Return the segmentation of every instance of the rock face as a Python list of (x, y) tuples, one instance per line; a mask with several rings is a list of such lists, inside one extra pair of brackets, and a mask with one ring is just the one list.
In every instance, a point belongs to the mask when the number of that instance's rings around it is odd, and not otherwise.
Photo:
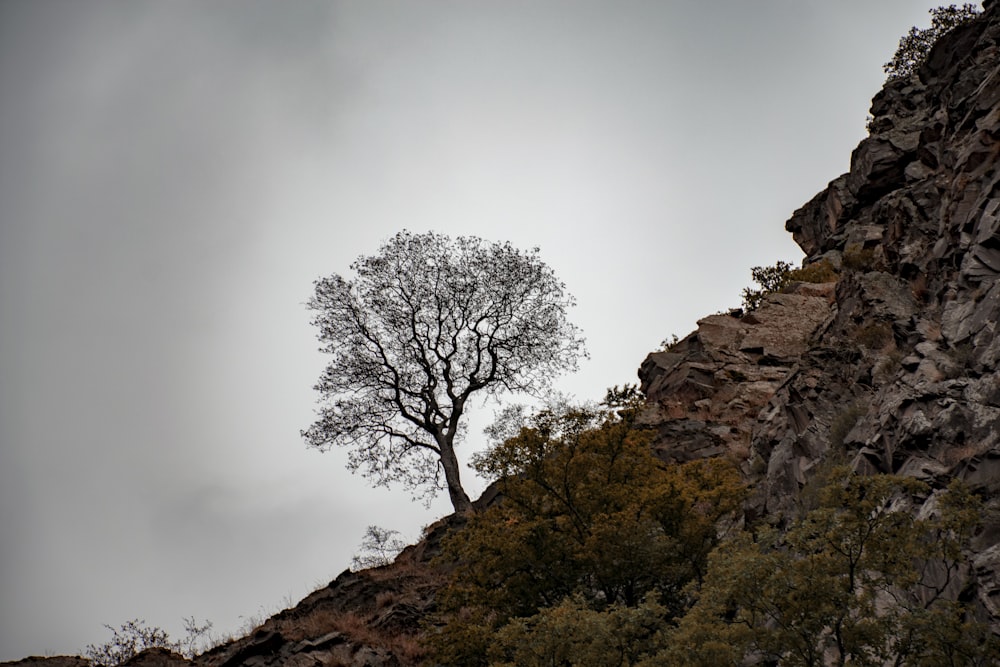
[(755, 416), (791, 374), (803, 355), (814, 332), (830, 320), (833, 306), (833, 285), (797, 284), (785, 293), (770, 295), (758, 309), (744, 317), (720, 314), (700, 319), (698, 330), (666, 351), (650, 354), (640, 368), (641, 388), (649, 400), (639, 422), (657, 429), (658, 435), (654, 447), (661, 459), (678, 462), (730, 453), (744, 459), (749, 452)]
[[(816, 467), (835, 458), (848, 461), (857, 471), (913, 475), (940, 491), (954, 477), (965, 481), (987, 500), (986, 525), (975, 545), (974, 567), (966, 583), (977, 597), (980, 611), (1000, 627), (1000, 360), (1000, 7), (989, 2), (983, 16), (941, 38), (916, 76), (889, 83), (872, 101), (870, 135), (853, 152), (850, 169), (792, 215), (785, 226), (807, 255), (806, 264), (827, 260), (840, 271), (835, 285), (793, 287), (790, 293), (769, 295), (762, 307), (746, 316), (718, 315), (702, 319), (697, 330), (669, 351), (650, 354), (638, 372), (648, 399), (644, 420), (657, 429), (656, 450), (663, 459), (680, 460), (724, 454), (736, 457), (756, 490), (750, 513), (780, 522), (796, 513), (801, 491)], [(928, 511), (935, 499), (933, 493), (917, 511)]]

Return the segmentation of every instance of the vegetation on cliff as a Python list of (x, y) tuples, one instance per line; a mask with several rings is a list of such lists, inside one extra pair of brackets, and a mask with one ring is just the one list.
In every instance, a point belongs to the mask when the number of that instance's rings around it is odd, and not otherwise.
[(440, 628), (430, 635), (436, 660), (447, 665), (740, 665), (750, 658), (781, 665), (986, 665), (1000, 659), (1000, 645), (985, 624), (975, 619), (957, 591), (959, 572), (969, 569), (968, 545), (979, 524), (980, 501), (958, 482), (936, 495), (935, 512), (916, 517), (912, 499), (935, 495), (927, 485), (911, 478), (888, 475), (861, 476), (834, 465), (820, 478), (816, 504), (782, 529), (763, 520), (746, 524), (740, 510), (745, 490), (733, 463), (719, 458), (667, 465), (650, 456), (649, 432), (635, 427), (636, 402), (631, 398), (621, 406), (607, 401), (603, 410), (561, 405), (538, 412), (479, 461), (480, 470), (498, 475), (502, 500), (447, 538), (442, 561), (453, 565), (452, 579), (441, 595)]
[(524, 619), (571, 600), (596, 612), (611, 613), (636, 607), (651, 595), (667, 614), (677, 613), (684, 607), (683, 587), (705, 575), (708, 554), (719, 539), (717, 522), (737, 511), (743, 496), (742, 484), (734, 465), (722, 460), (705, 460), (683, 466), (661, 466), (649, 448), (649, 433), (632, 428), (639, 401), (632, 392), (625, 392), (624, 403), (609, 399), (603, 409), (561, 405), (537, 413), (478, 462), (480, 471), (498, 476), (502, 501), (477, 516), (446, 542), (443, 561), (456, 564), (452, 581), (441, 597), (448, 623), (434, 640), (441, 662), (451, 665), (482, 665), (488, 656), (505, 655), (506, 647), (495, 634), (515, 619)]
[(958, 26), (968, 22), (979, 15), (980, 11), (974, 4), (966, 3), (960, 6), (953, 4), (928, 10), (932, 17), (931, 27), (924, 29), (914, 27), (901, 38), (896, 52), (891, 60), (882, 67), (890, 80), (905, 78), (913, 73), (924, 63), (931, 48), (943, 35)]

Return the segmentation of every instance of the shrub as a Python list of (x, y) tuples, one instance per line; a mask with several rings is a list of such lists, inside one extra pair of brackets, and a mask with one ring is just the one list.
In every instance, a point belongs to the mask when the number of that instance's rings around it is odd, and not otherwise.
[(173, 651), (179, 651), (180, 647), (179, 643), (171, 641), (167, 632), (158, 627), (147, 627), (144, 620), (134, 619), (123, 624), (118, 630), (107, 624), (103, 626), (112, 631), (113, 635), (111, 639), (103, 644), (97, 645), (88, 645), (84, 652), (85, 657), (96, 667), (112, 667), (121, 664), (142, 651), (151, 648), (166, 648)]
[(650, 596), (637, 607), (613, 605), (603, 610), (595, 610), (579, 597), (566, 598), (557, 605), (544, 609), (532, 617), (514, 620), (498, 632), (494, 644), (492, 665), (499, 667), (544, 667), (555, 664), (583, 667), (605, 667), (609, 665), (635, 665), (666, 647), (664, 631), (668, 624), (669, 613)]
[(853, 246), (845, 250), (842, 257), (842, 265), (845, 270), (859, 272), (864, 272), (869, 270), (874, 266), (875, 256), (874, 249), (857, 246)]
[(953, 4), (946, 7), (940, 7), (929, 10), (932, 17), (931, 27), (926, 29), (911, 28), (909, 32), (901, 38), (896, 52), (891, 60), (882, 67), (890, 81), (909, 77), (922, 65), (932, 47), (938, 39), (956, 27), (970, 21), (979, 15), (979, 10), (975, 5), (967, 3), (959, 7)]
[(790, 263), (780, 260), (772, 266), (766, 267), (751, 267), (751, 273), (753, 281), (760, 285), (759, 289), (744, 288), (742, 295), (744, 310), (749, 311), (755, 310), (760, 304), (764, 296), (779, 290), (789, 283), (789, 274), (792, 268)]
[(816, 665), (996, 665), (1000, 659), (1000, 643), (987, 624), (977, 621), (966, 604), (947, 598), (946, 587), (930, 581), (941, 572), (949, 579), (968, 565), (966, 550), (981, 521), (981, 502), (957, 481), (938, 496), (939, 511), (926, 518), (899, 508), (899, 499), (926, 496), (930, 488), (915, 479), (887, 475), (859, 476), (842, 469), (831, 471), (830, 481), (820, 493), (819, 504), (782, 534), (762, 528), (756, 534), (746, 533), (716, 549), (709, 560), (709, 569), (694, 605), (669, 634), (666, 652), (654, 664), (703, 666), (757, 664), (797, 666)]
[(209, 647), (217, 644), (217, 640), (210, 636), (210, 631), (214, 624), (210, 621), (206, 620), (203, 625), (198, 625), (194, 616), (187, 618), (183, 618), (185, 632), (185, 636), (184, 640), (177, 642), (179, 648), (179, 652), (186, 657), (191, 658), (198, 654), (201, 650), (205, 650)]
[(660, 349), (663, 351), (671, 351), (679, 344), (681, 340), (677, 334), (673, 334), (660, 342)]
[(135, 619), (125, 622), (118, 630), (107, 624), (103, 625), (113, 633), (112, 639), (102, 644), (87, 646), (83, 653), (94, 667), (112, 667), (122, 664), (144, 650), (152, 648), (164, 648), (181, 654), (188, 658), (193, 658), (198, 652), (205, 640), (209, 640), (209, 632), (214, 625), (208, 620), (200, 626), (193, 617), (183, 619), (185, 628), (185, 639), (180, 641), (171, 640), (168, 633), (159, 627), (147, 627), (145, 620)]
[(743, 302), (742, 306), (745, 311), (752, 311), (758, 308), (764, 297), (769, 294), (782, 291), (794, 282), (824, 283), (837, 281), (837, 271), (828, 260), (825, 259), (794, 270), (791, 264), (780, 260), (770, 267), (751, 267), (752, 279), (761, 287), (758, 289), (744, 288), (742, 295)]
[[(580, 615), (559, 603), (587, 609), (586, 622), (607, 631), (632, 623), (645, 601), (666, 607), (665, 615), (676, 614), (685, 605), (683, 586), (704, 576), (709, 552), (720, 540), (719, 521), (737, 514), (746, 492), (735, 465), (721, 458), (700, 460), (678, 465), (662, 465), (650, 448), (651, 432), (636, 427), (635, 417), (642, 400), (628, 387), (610, 391), (602, 408), (556, 404), (529, 417), (512, 411), (493, 432), (503, 438), (475, 462), (483, 477), (498, 478), (503, 501), (472, 517), (464, 528), (444, 540), (444, 559), (454, 565), (451, 581), (438, 598), (444, 627), (431, 640), (438, 662), (450, 665), (483, 665), (491, 647), (516, 664), (536, 664), (515, 646), (523, 640), (545, 651), (565, 649), (561, 641), (551, 644), (543, 633)], [(586, 661), (576, 652), (563, 656), (574, 664), (607, 664), (595, 653)], [(588, 632), (574, 622), (560, 627), (567, 633)], [(507, 634), (496, 634), (513, 622)]]
[(827, 259), (809, 264), (801, 268), (790, 271), (789, 276), (789, 282), (827, 283), (834, 282), (838, 279), (837, 271)]

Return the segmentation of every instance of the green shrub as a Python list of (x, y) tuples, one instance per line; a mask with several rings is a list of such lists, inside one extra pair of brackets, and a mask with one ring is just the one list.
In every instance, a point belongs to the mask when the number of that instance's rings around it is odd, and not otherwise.
[[(517, 664), (565, 664), (548, 661), (546, 656), (576, 664), (609, 664), (597, 645), (568, 647), (562, 639), (544, 635), (554, 628), (578, 637), (606, 631), (622, 639), (633, 622), (650, 614), (647, 603), (667, 607), (663, 615), (679, 613), (687, 601), (681, 589), (704, 576), (709, 551), (720, 541), (719, 521), (738, 513), (746, 492), (737, 467), (720, 457), (667, 466), (655, 459), (650, 443), (653, 433), (634, 424), (642, 399), (627, 388), (611, 390), (602, 408), (555, 404), (529, 417), (512, 410), (493, 431), (501, 439), (474, 464), (485, 478), (497, 478), (503, 501), (470, 518), (465, 527), (445, 538), (443, 560), (452, 567), (451, 580), (438, 596), (440, 629), (430, 641), (440, 665), (486, 665), (485, 654), (498, 651), (499, 659)], [(637, 630), (631, 645), (646, 637)]]
[(635, 665), (666, 648), (666, 632), (670, 613), (650, 596), (641, 604), (634, 607), (614, 605), (602, 610), (594, 610), (581, 597), (568, 597), (555, 606), (545, 608), (532, 617), (515, 619), (498, 631), (492, 649), (491, 667), (547, 667), (551, 665), (573, 665), (577, 667), (607, 667), (613, 665)]
[(977, 621), (969, 605), (946, 598), (946, 587), (930, 586), (930, 562), (950, 574), (969, 566), (965, 550), (981, 524), (981, 502), (957, 481), (939, 496), (940, 511), (925, 518), (897, 507), (898, 498), (927, 496), (930, 488), (915, 479), (885, 475), (859, 476), (842, 469), (831, 472), (830, 481), (821, 491), (818, 506), (792, 524), (784, 535), (763, 529), (724, 543), (710, 556), (708, 570), (693, 607), (679, 619), (677, 627), (669, 631), (666, 654), (657, 657), (656, 665), (702, 666), (760, 664), (805, 667), (811, 665), (998, 665), (1000, 643), (987, 624)]
[(836, 270), (828, 260), (824, 259), (797, 269), (793, 269), (791, 264), (780, 260), (772, 266), (751, 268), (752, 279), (759, 285), (759, 289), (744, 288), (742, 295), (742, 306), (745, 311), (752, 311), (758, 308), (764, 297), (769, 294), (782, 291), (794, 282), (822, 283), (835, 282), (838, 277)]

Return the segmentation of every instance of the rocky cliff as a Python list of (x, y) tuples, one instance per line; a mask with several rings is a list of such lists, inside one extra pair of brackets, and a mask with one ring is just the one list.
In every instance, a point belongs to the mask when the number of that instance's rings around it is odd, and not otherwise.
[[(656, 450), (663, 459), (680, 460), (726, 454), (737, 457), (756, 492), (750, 512), (777, 520), (795, 515), (812, 474), (830, 460), (843, 460), (861, 472), (895, 473), (919, 478), (940, 492), (952, 478), (962, 479), (986, 499), (985, 527), (975, 542), (974, 566), (960, 587), (974, 592), (981, 616), (991, 617), (1000, 628), (1000, 315), (1000, 4), (988, 2), (984, 16), (940, 39), (917, 76), (888, 83), (871, 103), (870, 135), (853, 152), (850, 169), (792, 215), (785, 226), (806, 254), (805, 265), (827, 261), (838, 270), (835, 282), (816, 285), (801, 282), (768, 297), (754, 312), (711, 316), (699, 321), (697, 330), (669, 350), (648, 355), (639, 372), (648, 401), (644, 421), (657, 429)], [(936, 500), (933, 493), (916, 512), (928, 512)]]
[[(916, 76), (888, 83), (872, 102), (870, 134), (853, 152), (850, 169), (793, 214), (786, 226), (806, 254), (805, 265), (827, 262), (837, 271), (826, 283), (797, 283), (767, 297), (753, 312), (710, 315), (699, 322), (697, 330), (665, 351), (650, 354), (639, 369), (641, 387), (647, 398), (642, 422), (656, 431), (655, 450), (664, 460), (681, 461), (720, 455), (737, 459), (754, 492), (747, 510), (750, 517), (766, 516), (777, 524), (798, 514), (809, 481), (830, 461), (843, 461), (863, 473), (897, 473), (922, 479), (935, 490), (912, 511), (929, 512), (939, 491), (954, 477), (965, 481), (985, 499), (984, 527), (973, 544), (972, 563), (956, 586), (976, 601), (977, 613), (1000, 631), (1000, 299), (1000, 5), (987, 1), (983, 16), (942, 38)], [(379, 667), (418, 664), (423, 654), (416, 640), (443, 576), (429, 561), (453, 518), (438, 524), (420, 544), (407, 550), (390, 566), (360, 573), (347, 572), (252, 632), (189, 661), (161, 649), (139, 654), (129, 665), (223, 667), (342, 665)], [(23, 667), (84, 664), (76, 658), (31, 658), (14, 664)]]

